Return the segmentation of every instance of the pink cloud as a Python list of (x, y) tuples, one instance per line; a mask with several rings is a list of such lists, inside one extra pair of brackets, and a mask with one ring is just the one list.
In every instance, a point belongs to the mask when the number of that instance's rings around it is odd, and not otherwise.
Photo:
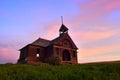
[(120, 43), (118, 42), (114, 43), (115, 44), (112, 43), (107, 45), (101, 46), (93, 46), (86, 48), (84, 48), (80, 49), (79, 53), (81, 54), (79, 55), (86, 56), (93, 56), (99, 54), (109, 53), (113, 51), (115, 51), (119, 49), (120, 49)]
[(120, 10), (120, 6), (119, 3), (120, 5), (120, 0), (90, 0), (90, 1), (82, 3), (80, 2), (76, 2), (77, 6), (79, 12), (76, 14), (72, 14), (67, 17), (70, 19), (68, 19), (72, 25), (73, 23), (73, 22), (78, 25), (78, 24), (82, 24), (86, 22), (87, 25), (88, 23), (89, 22), (94, 21), (95, 24), (96, 20), (100, 20), (98, 21), (102, 20), (102, 21), (107, 19), (105, 18), (109, 18), (108, 17), (111, 13), (112, 12), (116, 10)]
[(46, 32), (44, 36), (42, 36), (46, 39), (51, 40), (59, 36), (59, 29), (61, 25), (58, 25), (57, 22), (54, 21), (52, 22), (45, 27), (44, 29)]
[(116, 42), (108, 45), (100, 46), (93, 46), (86, 48), (82, 48), (81, 50), (81, 47), (78, 53), (78, 59), (80, 63), (89, 62), (105, 61), (119, 60), (120, 58), (120, 53), (119, 55), (120, 50), (119, 52), (120, 46), (120, 45), (119, 41)]
[[(18, 51), (11, 47), (5, 47), (7, 48), (1, 47), (0, 48), (0, 62), (2, 63), (12, 62), (16, 63), (18, 58), (19, 53), (18, 52)], [(3, 61), (4, 62), (2, 62), (2, 61)]]
[(107, 27), (94, 27), (96, 28), (92, 27), (91, 27), (89, 31), (87, 31), (83, 29), (83, 30), (71, 32), (72, 33), (74, 34), (70, 34), (74, 37), (73, 38), (77, 39), (75, 40), (79, 40), (79, 42), (83, 44), (84, 43), (92, 42), (97, 41), (104, 39), (109, 38), (116, 35), (120, 33), (120, 29), (116, 28), (118, 29), (113, 29), (110, 27), (105, 28)]
[[(80, 5), (82, 10), (86, 12), (91, 12), (92, 13), (93, 12), (98, 13), (102, 13), (102, 14), (108, 12), (112, 11), (116, 9), (120, 9), (120, 4), (119, 6), (120, 2), (119, 0), (93, 0), (95, 1), (91, 1), (87, 3), (83, 4)], [(104, 11), (105, 12), (103, 12), (103, 11)]]
[(120, 9), (120, 0), (108, 0), (108, 2), (104, 7), (105, 10), (109, 11), (113, 10)]

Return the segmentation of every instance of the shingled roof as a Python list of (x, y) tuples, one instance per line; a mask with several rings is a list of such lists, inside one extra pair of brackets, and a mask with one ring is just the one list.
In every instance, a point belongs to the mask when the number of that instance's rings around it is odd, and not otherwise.
[(46, 47), (49, 46), (50, 42), (50, 41), (45, 39), (39, 38), (37, 40), (30, 44), (40, 46), (42, 47)]
[(32, 45), (44, 47), (47, 47), (51, 45), (58, 45), (59, 41), (65, 36), (67, 38), (68, 37), (71, 42), (71, 43), (73, 46), (73, 48), (77, 49), (77, 48), (73, 41), (67, 33), (65, 33), (60, 36), (50, 41), (51, 40), (41, 39), (43, 38), (38, 38), (37, 40), (30, 44)]

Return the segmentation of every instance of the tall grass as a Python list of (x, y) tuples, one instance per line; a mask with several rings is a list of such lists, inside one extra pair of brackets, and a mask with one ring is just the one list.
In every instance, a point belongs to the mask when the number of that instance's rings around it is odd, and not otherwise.
[(84, 64), (70, 65), (66, 65), (54, 66), (46, 64), (31, 64), (33, 65), (27, 64), (8, 64), (0, 65), (0, 80), (120, 80), (120, 63), (109, 63), (107, 64), (104, 63), (100, 64)]

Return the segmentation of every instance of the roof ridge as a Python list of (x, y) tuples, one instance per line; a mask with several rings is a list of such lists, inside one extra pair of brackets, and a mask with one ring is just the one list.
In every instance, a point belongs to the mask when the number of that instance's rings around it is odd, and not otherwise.
[(30, 44), (35, 45), (36, 45), (44, 47), (47, 47), (50, 43), (52, 41), (44, 39), (39, 37), (39, 38)]
[(45, 41), (50, 41), (50, 40), (39, 37), (38, 39), (47, 40)]
[(42, 40), (49, 41), (49, 42), (51, 41), (43, 38), (41, 38), (39, 36), (39, 38), (32, 42), (33, 43), (41, 39)]

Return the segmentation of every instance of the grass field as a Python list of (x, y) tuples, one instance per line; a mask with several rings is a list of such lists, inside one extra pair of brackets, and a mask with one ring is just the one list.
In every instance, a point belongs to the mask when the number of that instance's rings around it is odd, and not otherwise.
[(101, 63), (85, 64), (69, 65), (51, 66), (53, 65), (45, 64), (31, 64), (33, 65), (27, 64), (1, 64), (0, 67), (0, 80), (120, 80), (120, 62), (116, 62), (118, 63)]

